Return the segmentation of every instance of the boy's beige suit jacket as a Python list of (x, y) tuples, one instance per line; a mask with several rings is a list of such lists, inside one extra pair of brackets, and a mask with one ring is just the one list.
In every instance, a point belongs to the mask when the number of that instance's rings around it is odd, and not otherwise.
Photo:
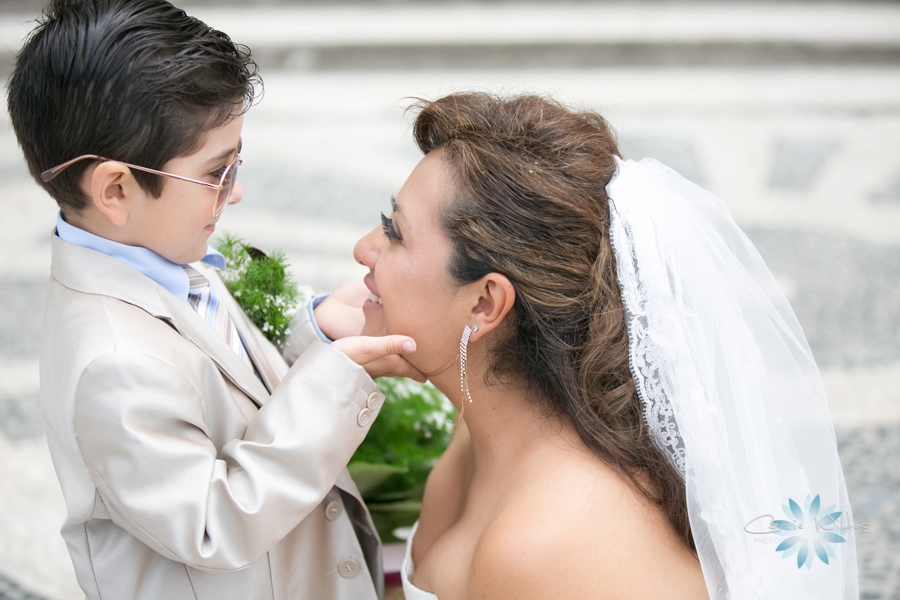
[(383, 398), (366, 372), (337, 350), (318, 340), (304, 308), (295, 320), (286, 359), (260, 333), (237, 306), (213, 270), (200, 265), (231, 314), (261, 377), (257, 376), (191, 307), (158, 284), (110, 256), (63, 241), (53, 234), (51, 276), (43, 329), (41, 361), (41, 395), (48, 443), (69, 511), (61, 532), (67, 544), (79, 582), (88, 598), (108, 600), (166, 599), (372, 599), (383, 596), (380, 546), (374, 526), (345, 467), (379, 412)]

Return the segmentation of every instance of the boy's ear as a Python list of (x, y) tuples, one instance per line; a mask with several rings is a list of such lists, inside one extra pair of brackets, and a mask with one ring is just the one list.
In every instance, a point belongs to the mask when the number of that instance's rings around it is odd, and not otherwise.
[(498, 273), (490, 273), (482, 278), (476, 285), (480, 295), (478, 303), (473, 310), (474, 321), (478, 328), (477, 332), (473, 333), (470, 339), (474, 341), (498, 327), (514, 305), (516, 294), (514, 287), (507, 277)]
[(134, 204), (133, 198), (138, 188), (130, 169), (121, 163), (114, 161), (103, 161), (97, 165), (89, 176), (90, 195), (94, 207), (110, 220), (115, 225), (121, 227), (127, 222), (130, 210)]

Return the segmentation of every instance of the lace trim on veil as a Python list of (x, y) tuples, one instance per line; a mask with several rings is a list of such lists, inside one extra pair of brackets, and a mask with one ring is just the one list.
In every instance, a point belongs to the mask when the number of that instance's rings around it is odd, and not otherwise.
[(659, 346), (654, 342), (646, 311), (647, 289), (641, 282), (632, 235), (627, 220), (620, 216), (614, 200), (610, 197), (610, 238), (617, 264), (617, 272), (621, 290), (629, 338), (629, 363), (638, 396), (642, 405), (644, 418), (653, 441), (684, 479), (685, 475), (685, 445), (677, 423), (672, 402), (673, 394), (667, 383), (672, 380), (666, 370), (666, 364)]

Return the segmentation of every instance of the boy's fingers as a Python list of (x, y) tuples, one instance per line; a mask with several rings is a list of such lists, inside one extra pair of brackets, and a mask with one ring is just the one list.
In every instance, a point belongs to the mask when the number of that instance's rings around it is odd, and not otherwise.
[(385, 342), (383, 354), (384, 356), (415, 352), (416, 348), (416, 343), (411, 337), (398, 335), (374, 338)]
[(343, 352), (352, 360), (366, 369), (367, 373), (373, 378), (390, 376), (405, 377), (421, 382), (426, 382), (426, 376), (399, 354), (415, 351), (415, 342), (409, 336), (394, 335), (382, 337), (370, 337), (362, 336), (343, 338), (332, 343), (335, 348)]
[(360, 308), (370, 292), (361, 278), (344, 282), (331, 294), (333, 298), (351, 306)]
[(364, 365), (367, 371), (373, 378), (382, 377), (405, 377), (423, 383), (428, 379), (425, 375), (402, 357), (397, 355), (390, 355)]
[(359, 336), (365, 324), (365, 317), (362, 311), (361, 306), (354, 308), (338, 300), (332, 295), (321, 302), (313, 311), (317, 325), (326, 336), (333, 340), (355, 336)]
[(334, 346), (346, 354), (357, 363), (363, 365), (384, 357), (397, 354), (414, 352), (416, 348), (416, 343), (411, 337), (400, 335), (391, 335), (382, 337), (374, 337), (360, 336), (344, 338), (333, 342)]

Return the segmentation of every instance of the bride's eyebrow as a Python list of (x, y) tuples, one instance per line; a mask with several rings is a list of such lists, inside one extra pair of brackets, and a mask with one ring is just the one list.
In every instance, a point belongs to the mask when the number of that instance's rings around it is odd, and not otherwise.
[(397, 205), (395, 196), (391, 196), (391, 208), (393, 212), (401, 212), (401, 208)]

